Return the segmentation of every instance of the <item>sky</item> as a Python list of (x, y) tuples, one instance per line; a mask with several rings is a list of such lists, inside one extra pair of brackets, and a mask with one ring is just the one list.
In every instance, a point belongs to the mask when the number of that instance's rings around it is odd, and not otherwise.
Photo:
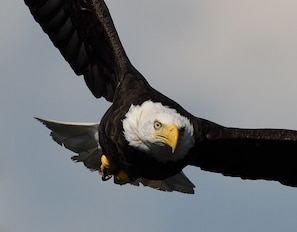
[[(89, 171), (80, 164), (73, 163), (70, 158), (74, 154), (50, 140), (48, 129), (36, 121), (34, 117), (66, 121), (98, 122), (110, 104), (103, 99), (95, 99), (86, 87), (82, 78), (77, 77), (32, 17), (23, 1), (10, 0), (0, 7), (0, 71), (0, 104), (1, 108), (0, 135), (0, 232), (111, 231), (150, 232), (201, 231), (205, 232), (222, 231), (234, 232), (259, 231), (297, 231), (297, 189), (271, 181), (256, 181), (242, 180), (204, 171), (194, 167), (187, 167), (184, 171), (196, 186), (196, 193), (192, 195), (162, 192), (145, 187), (119, 186), (110, 182), (102, 182), (98, 173)], [(193, 114), (226, 126), (250, 128), (283, 128), (297, 130), (297, 2), (292, 0), (242, 0), (207, 0), (163, 1), (108, 0), (107, 3), (122, 42), (132, 63), (148, 80), (152, 86), (178, 102)]]

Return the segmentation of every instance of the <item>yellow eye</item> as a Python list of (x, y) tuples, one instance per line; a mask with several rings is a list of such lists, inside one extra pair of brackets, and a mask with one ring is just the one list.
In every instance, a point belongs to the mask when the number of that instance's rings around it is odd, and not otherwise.
[(162, 123), (158, 121), (155, 121), (154, 124), (154, 128), (156, 129), (160, 129), (162, 127)]

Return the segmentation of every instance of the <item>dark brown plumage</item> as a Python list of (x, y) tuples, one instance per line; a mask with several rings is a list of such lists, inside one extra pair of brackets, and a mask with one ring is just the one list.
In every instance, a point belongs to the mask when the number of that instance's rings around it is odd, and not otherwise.
[[(297, 172), (294, 164), (297, 147), (297, 131), (277, 129), (249, 129), (227, 128), (207, 120), (195, 117), (173, 101), (151, 87), (143, 76), (131, 64), (121, 44), (108, 10), (103, 0), (24, 0), (35, 19), (47, 34), (77, 75), (83, 75), (87, 85), (96, 98), (103, 97), (113, 103), (101, 120), (99, 128), (99, 142), (103, 152), (117, 166), (117, 170), (123, 170), (128, 176), (131, 182), (139, 178), (154, 180), (163, 180), (180, 173), (185, 166), (190, 165), (197, 166), (204, 170), (221, 173), (225, 175), (240, 177), (244, 179), (257, 179), (274, 180), (290, 186), (297, 186)], [(123, 133), (123, 122), (131, 106), (139, 106), (148, 101), (159, 103), (171, 109), (175, 109), (178, 114), (188, 119), (193, 128), (193, 139), (194, 143), (180, 159), (161, 162), (148, 152), (131, 145)], [(183, 128), (179, 128), (179, 133), (183, 134)], [(181, 146), (180, 141), (177, 146)]]

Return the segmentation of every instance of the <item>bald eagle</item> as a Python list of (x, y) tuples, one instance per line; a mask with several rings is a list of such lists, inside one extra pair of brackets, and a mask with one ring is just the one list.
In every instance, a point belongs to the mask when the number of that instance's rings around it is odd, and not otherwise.
[(177, 103), (151, 87), (147, 81), (130, 62), (121, 43), (107, 7), (103, 0), (24, 0), (34, 18), (72, 68), (76, 75), (83, 76), (86, 84), (96, 98), (103, 97), (112, 104), (99, 123), (73, 123), (48, 120), (37, 118), (51, 130), (51, 135), (54, 140), (77, 154), (71, 158), (78, 162), (83, 162), (86, 167), (100, 172), (103, 180), (113, 179), (116, 184), (123, 184), (130, 183), (136, 185), (141, 184), (165, 191), (177, 191), (187, 193), (194, 193), (194, 184), (183, 174), (183, 169), (187, 166), (196, 166), (204, 170), (244, 179), (257, 179), (274, 180), (289, 186), (297, 187), (297, 170), (295, 161), (297, 149), (297, 131), (282, 129), (255, 129), (233, 128), (223, 126), (205, 119), (194, 116)]

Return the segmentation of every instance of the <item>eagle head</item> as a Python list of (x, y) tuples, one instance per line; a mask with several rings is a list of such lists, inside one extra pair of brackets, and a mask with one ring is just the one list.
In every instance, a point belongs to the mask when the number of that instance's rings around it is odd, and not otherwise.
[(183, 159), (190, 148), (194, 146), (194, 140), (193, 135), (194, 131), (193, 126), (188, 118), (185, 117), (180, 114), (174, 109), (164, 105), (158, 102), (158, 103), (148, 100), (139, 105), (131, 105), (123, 121), (123, 129), (124, 136), (130, 146), (147, 154), (162, 162), (178, 160)]

